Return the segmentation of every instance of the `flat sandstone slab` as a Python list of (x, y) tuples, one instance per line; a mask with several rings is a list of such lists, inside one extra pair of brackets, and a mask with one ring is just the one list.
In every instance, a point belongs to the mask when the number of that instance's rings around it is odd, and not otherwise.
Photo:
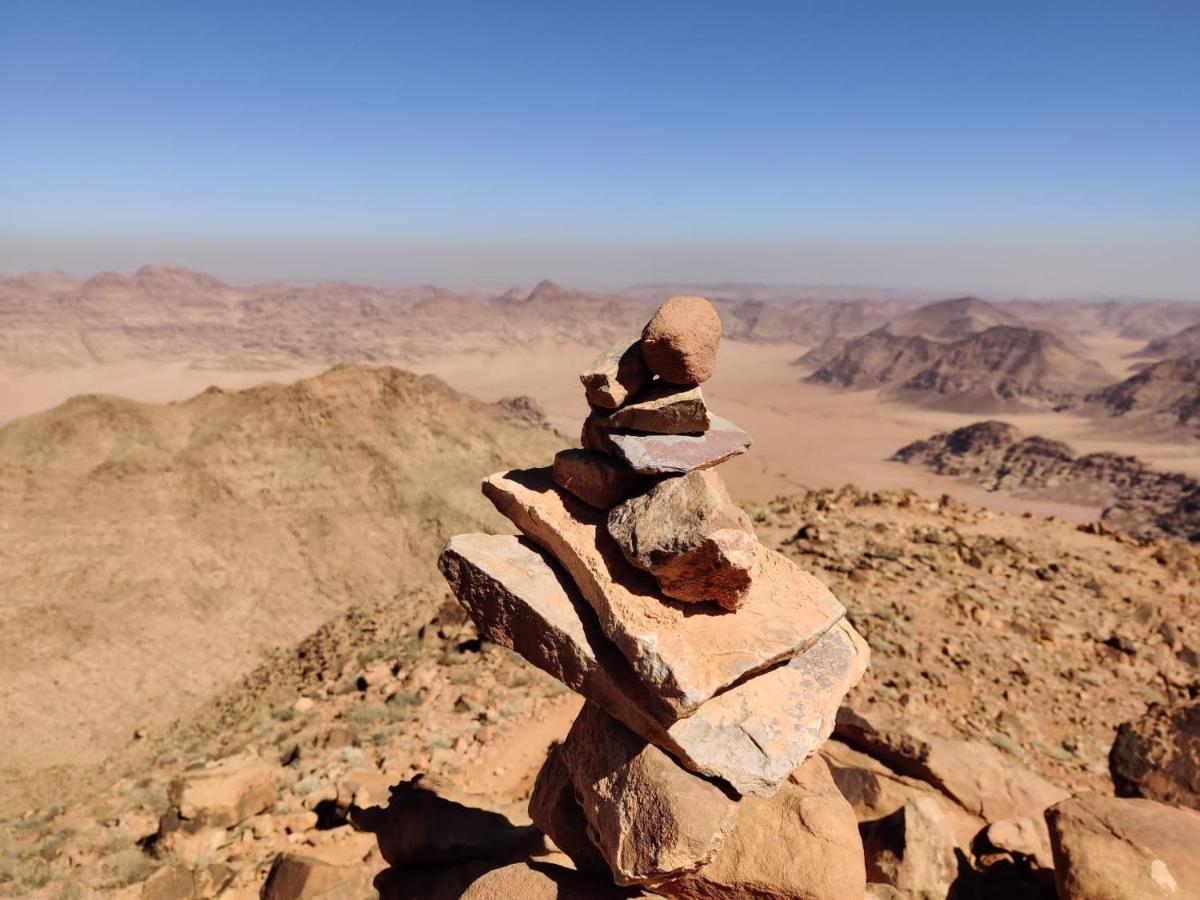
[(846, 692), (863, 677), (870, 651), (848, 622), (841, 620), (814, 644), (789, 662), (747, 680), (709, 700), (688, 718), (678, 718), (645, 688), (623, 656), (601, 632), (594, 614), (565, 574), (527, 539), (506, 535), (467, 534), (450, 539), (438, 563), (456, 595), (486, 638), (509, 648), (599, 706), (644, 739), (665, 750), (692, 771), (720, 778), (742, 795), (770, 796), (786, 776), (821, 745), (834, 727), (837, 709)]
[(727, 419), (712, 414), (708, 430), (701, 434), (652, 434), (610, 429), (605, 417), (592, 414), (585, 420), (581, 440), (586, 448), (609, 453), (623, 460), (637, 473), (651, 475), (674, 475), (714, 466), (746, 451), (751, 443), (750, 435)]
[(680, 386), (662, 382), (654, 382), (629, 399), (620, 407), (605, 417), (605, 426), (614, 429), (624, 429), (661, 434), (698, 434), (707, 431), (711, 423), (711, 417), (699, 387)]
[(809, 647), (845, 615), (844, 609), (824, 584), (777, 553), (760, 546), (760, 571), (740, 608), (732, 614), (714, 605), (685, 604), (662, 597), (650, 575), (631, 566), (605, 528), (605, 516), (555, 485), (549, 468), (499, 472), (483, 482), (483, 491), (501, 513), (560, 562), (596, 613), (601, 628), (630, 662), (640, 679), (679, 715), (689, 714), (710, 698), (741, 679), (790, 658)]

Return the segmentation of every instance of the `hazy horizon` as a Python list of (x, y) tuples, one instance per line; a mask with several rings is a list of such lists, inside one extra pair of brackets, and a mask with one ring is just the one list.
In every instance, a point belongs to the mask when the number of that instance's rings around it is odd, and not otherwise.
[(148, 262), (177, 262), (233, 280), (328, 278), (455, 285), (552, 279), (591, 288), (676, 280), (862, 284), (901, 289), (1006, 296), (1200, 297), (1200, 7), (1189, 3), (829, 5), (614, 4), (592, 9), (535, 2), (428, 6), (291, 3), (285, 16), (268, 4), (36, 3), (14, 0), (0, 14), (0, 271), (131, 269)]

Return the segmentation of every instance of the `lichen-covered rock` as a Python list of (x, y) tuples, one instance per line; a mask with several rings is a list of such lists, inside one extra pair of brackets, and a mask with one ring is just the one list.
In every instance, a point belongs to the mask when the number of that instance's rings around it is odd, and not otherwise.
[(699, 384), (708, 380), (714, 373), (721, 334), (721, 321), (715, 309), (705, 298), (693, 296), (676, 296), (669, 299), (659, 308), (643, 330), (641, 345), (643, 355), (650, 370), (666, 381), (679, 385)]
[(665, 480), (643, 494), (628, 499), (611, 510), (606, 527), (630, 563), (652, 574), (666, 596), (687, 602), (713, 601), (728, 609), (736, 609), (744, 599), (757, 572), (757, 544), (750, 518), (732, 501), (718, 473), (708, 469)]

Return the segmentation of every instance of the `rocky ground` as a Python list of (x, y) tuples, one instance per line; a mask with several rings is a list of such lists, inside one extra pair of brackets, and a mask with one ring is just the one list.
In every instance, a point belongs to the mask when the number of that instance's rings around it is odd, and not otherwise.
[[(1119, 724), (1140, 718), (1150, 705), (1179, 709), (1200, 693), (1200, 631), (1196, 626), (1200, 551), (1178, 544), (1137, 542), (1093, 529), (927, 502), (907, 492), (871, 494), (850, 488), (791, 496), (751, 511), (759, 535), (830, 584), (873, 649), (872, 670), (849, 698), (850, 713), (824, 755), (864, 824), (908, 816), (900, 833), (915, 843), (926, 795), (940, 804), (958, 850), (981, 873), (1007, 859), (1003, 871), (1047, 891), (1047, 851), (1018, 851), (1021, 825), (1004, 825), (987, 848), (965, 835), (983, 823), (1027, 819), (1028, 806), (1084, 790), (1112, 794), (1107, 758)], [(409, 787), (391, 799), (426, 811), (420, 835), (406, 837), (415, 852), (431, 854), (429, 837), (447, 817), (467, 816), (476, 842), (503, 843), (508, 854), (564, 862), (520, 826), (533, 778), (551, 742), (564, 737), (579, 701), (507, 651), (480, 641), (460, 609), (438, 593), (419, 596), (404, 608), (426, 611), (404, 621), (388, 618), (385, 603), (358, 610), (267, 664), (203, 713), (147, 746), (144, 764), (109, 773), (109, 788), (24, 811), (0, 828), (0, 894), (12, 896), (241, 897), (264, 896), (372, 896), (371, 879), (385, 868), (373, 835), (348, 825), (351, 809), (387, 805), (389, 787), (420, 777), (428, 792)], [(994, 773), (992, 793), (956, 784), (953, 761), (963, 758)], [(887, 827), (862, 826), (880, 878), (889, 866)], [(429, 860), (475, 857), (447, 837)], [(404, 896), (418, 881), (392, 872), (388, 896)], [(905, 729), (935, 736), (898, 740)], [(528, 876), (528, 867), (493, 878)], [(501, 812), (503, 826), (479, 810)], [(913, 745), (936, 751), (907, 756)]]

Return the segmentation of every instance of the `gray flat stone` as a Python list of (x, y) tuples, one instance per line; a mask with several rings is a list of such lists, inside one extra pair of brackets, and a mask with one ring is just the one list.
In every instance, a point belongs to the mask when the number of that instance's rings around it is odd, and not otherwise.
[(743, 453), (751, 446), (751, 439), (745, 431), (720, 416), (711, 415), (709, 429), (702, 434), (650, 434), (609, 428), (604, 417), (592, 414), (585, 421), (580, 439), (586, 448), (609, 453), (623, 460), (637, 473), (652, 475), (685, 474), (693, 470), (711, 467)]

